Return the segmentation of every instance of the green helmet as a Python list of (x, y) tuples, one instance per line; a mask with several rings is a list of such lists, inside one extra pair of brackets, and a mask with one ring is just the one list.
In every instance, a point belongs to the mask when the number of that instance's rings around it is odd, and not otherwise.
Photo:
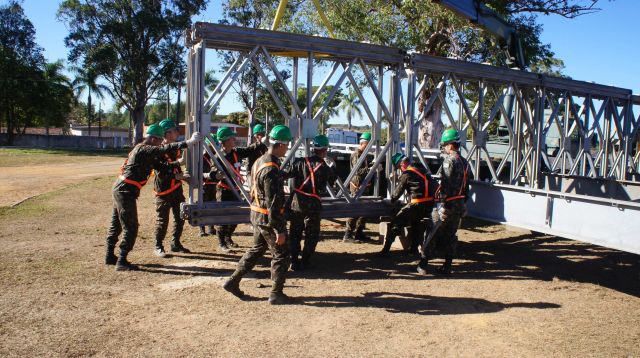
[(266, 130), (264, 125), (262, 124), (256, 124), (253, 128), (252, 133), (253, 135), (262, 134), (266, 133)]
[(452, 128), (445, 130), (442, 135), (440, 143), (441, 145), (445, 145), (451, 143), (460, 143), (460, 137), (458, 131)]
[(233, 137), (236, 137), (236, 134), (231, 128), (227, 127), (222, 127), (217, 130), (217, 139), (221, 142)]
[(289, 127), (282, 125), (276, 125), (271, 129), (269, 136), (273, 143), (278, 143), (287, 144), (291, 141), (292, 137)]
[(407, 158), (404, 154), (400, 153), (397, 153), (393, 155), (391, 160), (392, 160), (393, 165), (396, 166), (404, 160), (408, 159)]
[(370, 141), (372, 136), (370, 132), (366, 132), (362, 133), (361, 138), (360, 136), (360, 141)]
[(159, 126), (163, 129), (165, 133), (168, 131), (177, 127), (176, 123), (172, 120), (168, 118), (167, 119), (163, 119), (163, 120), (159, 122)]
[(205, 138), (205, 142), (210, 145), (212, 145), (210, 138), (212, 139), (216, 146), (219, 146), (220, 144), (217, 138), (215, 133), (212, 132), (211, 136), (206, 136)]
[(314, 137), (312, 143), (313, 141), (313, 145), (314, 149), (321, 149), (328, 148), (329, 146), (329, 139), (324, 135), (321, 134)]
[(164, 131), (161, 126), (155, 123), (148, 126), (146, 131), (146, 135), (148, 136), (152, 136), (160, 138), (164, 138)]

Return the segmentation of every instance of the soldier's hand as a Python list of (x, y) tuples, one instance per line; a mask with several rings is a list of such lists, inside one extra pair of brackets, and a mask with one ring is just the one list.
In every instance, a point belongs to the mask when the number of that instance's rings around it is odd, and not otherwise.
[(180, 157), (177, 161), (178, 164), (180, 165), (184, 165), (185, 161), (184, 155)]
[(336, 165), (335, 161), (330, 157), (325, 157), (324, 160), (326, 164), (330, 167), (335, 167)]
[(194, 132), (189, 140), (186, 141), (187, 145), (191, 147), (198, 143), (202, 140), (202, 137), (200, 133), (198, 132)]
[(207, 180), (210, 179), (210, 173), (203, 173), (203, 178)]
[(285, 244), (286, 240), (286, 234), (284, 233), (278, 233), (277, 236), (276, 241), (276, 245), (281, 246)]
[(182, 173), (178, 173), (174, 175), (177, 180), (187, 180), (187, 181), (192, 177), (188, 174)]
[(448, 211), (443, 207), (441, 207), (438, 211), (439, 216), (441, 221), (443, 221), (443, 222), (447, 219), (449, 215), (448, 216)]

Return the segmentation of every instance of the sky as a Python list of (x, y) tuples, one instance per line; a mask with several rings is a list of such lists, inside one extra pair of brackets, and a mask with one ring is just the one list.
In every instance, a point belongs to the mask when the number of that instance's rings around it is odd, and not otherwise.
[[(637, 68), (640, 57), (640, 28), (638, 24), (640, 12), (640, 0), (601, 0), (598, 4), (602, 11), (572, 19), (566, 19), (556, 15), (543, 15), (538, 18), (544, 29), (541, 38), (544, 43), (549, 43), (556, 56), (564, 61), (565, 65), (564, 73), (574, 79), (588, 81), (630, 89), (636, 94), (640, 94), (640, 72)], [(64, 24), (58, 21), (56, 17), (59, 1), (49, 0), (24, 0), (22, 5), (26, 14), (35, 26), (37, 43), (45, 50), (45, 57), (50, 61), (67, 58), (67, 49), (63, 43), (68, 31)], [(207, 10), (195, 17), (193, 21), (204, 21), (217, 22), (221, 17), (221, 0), (211, 0)], [(218, 113), (223, 114), (242, 109), (234, 96), (228, 95), (222, 102)], [(213, 68), (218, 64), (214, 61), (210, 61), (208, 67)], [(106, 99), (104, 104), (107, 108), (112, 102)], [(3, 5), (6, 0), (0, 0)]]

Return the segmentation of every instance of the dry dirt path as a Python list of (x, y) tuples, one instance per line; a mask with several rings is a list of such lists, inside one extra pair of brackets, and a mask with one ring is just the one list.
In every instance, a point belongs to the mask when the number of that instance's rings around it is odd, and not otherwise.
[[(60, 189), (83, 180), (102, 177), (109, 175), (115, 176), (124, 159), (113, 157), (91, 156), (50, 156), (49, 160), (41, 160), (37, 161), (27, 160), (24, 165), (18, 165), (21, 158), (17, 158), (13, 161), (0, 163), (0, 207), (13, 205), (31, 197)], [(0, 149), (0, 155), (4, 154)]]
[(450, 278), (414, 274), (415, 260), (394, 250), (394, 257), (385, 261), (372, 255), (381, 248), (378, 244), (341, 244), (342, 227), (325, 221), (314, 271), (290, 274), (285, 290), (298, 301), (292, 306), (271, 307), (266, 303), (270, 282), (266, 258), (249, 279), (242, 281), (242, 288), (251, 298), (241, 302), (221, 289), (219, 284), (233, 269), (240, 255), (252, 243), (248, 225), (239, 225), (236, 240), (242, 248), (230, 254), (216, 253), (212, 238), (199, 238), (195, 228), (187, 228), (183, 243), (194, 252), (163, 259), (152, 256), (154, 214), (152, 192), (146, 187), (139, 201), (140, 235), (130, 259), (143, 267), (141, 272), (121, 273), (103, 265), (104, 239), (111, 210), (109, 177), (87, 181), (37, 197), (12, 208), (0, 209), (0, 356), (238, 356), (308, 357), (447, 356), (484, 357), (509, 356), (567, 356), (640, 357), (640, 256), (553, 237), (543, 236), (502, 226), (468, 222), (460, 234), (460, 254)]

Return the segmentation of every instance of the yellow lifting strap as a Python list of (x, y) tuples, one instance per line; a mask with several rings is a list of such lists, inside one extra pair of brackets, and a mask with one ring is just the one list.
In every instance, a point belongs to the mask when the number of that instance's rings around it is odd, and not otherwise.
[[(319, 0), (313, 0), (314, 5), (319, 16), (321, 20), (325, 26), (331, 38), (335, 38), (333, 28), (322, 10)], [(278, 7), (271, 29), (274, 32), (279, 26), (287, 6), (289, 0), (281, 0)]]

